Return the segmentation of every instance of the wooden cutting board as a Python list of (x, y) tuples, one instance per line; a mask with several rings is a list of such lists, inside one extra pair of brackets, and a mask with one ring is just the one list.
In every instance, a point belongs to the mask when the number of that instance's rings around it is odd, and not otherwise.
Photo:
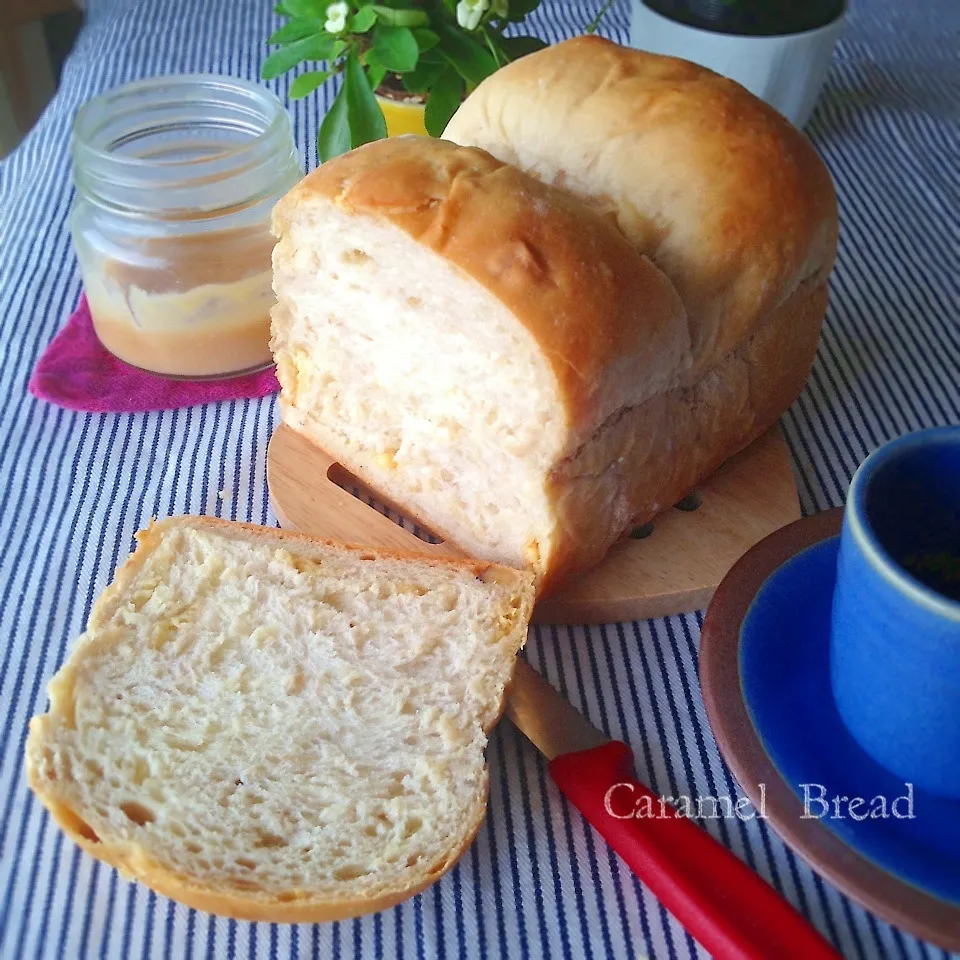
[[(702, 609), (735, 561), (762, 538), (801, 516), (787, 448), (776, 427), (725, 464), (699, 488), (694, 497), (660, 514), (642, 539), (626, 538), (615, 544), (601, 564), (566, 584), (562, 591), (539, 602), (533, 615), (536, 622), (563, 624), (596, 624), (650, 618)], [(366, 546), (418, 551), (432, 556), (462, 556), (453, 543), (427, 543), (343, 487), (353, 487), (402, 516), (402, 511), (355, 478), (304, 437), (282, 424), (272, 436), (268, 452), (268, 482), (274, 511), (283, 527)], [(691, 499), (700, 503), (694, 510)]]

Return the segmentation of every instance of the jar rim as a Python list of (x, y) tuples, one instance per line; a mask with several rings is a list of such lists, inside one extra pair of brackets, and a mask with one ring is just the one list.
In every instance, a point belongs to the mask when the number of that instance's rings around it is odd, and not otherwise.
[[(90, 99), (79, 108), (73, 123), (74, 143), (85, 152), (122, 165), (152, 167), (159, 163), (169, 165), (204, 161), (160, 161), (136, 157), (118, 155), (112, 148), (113, 142), (106, 148), (98, 148), (91, 143), (91, 138), (98, 132), (96, 112), (105, 107), (114, 107), (146, 93), (162, 93), (165, 89), (196, 88), (225, 92), (241, 92), (248, 95), (269, 113), (268, 126), (259, 134), (265, 137), (284, 124), (286, 113), (280, 100), (270, 91), (252, 82), (227, 75), (192, 73), (164, 75), (137, 80), (110, 89)], [(224, 152), (232, 154), (249, 150), (256, 142), (252, 140), (247, 143), (238, 144)]]
[[(193, 207), (216, 209), (236, 201), (237, 194), (221, 198), (208, 208), (203, 194), (213, 197), (210, 186), (218, 181), (233, 181), (239, 191), (241, 181), (255, 181), (254, 193), (263, 192), (262, 180), (274, 169), (286, 169), (295, 153), (289, 116), (276, 94), (252, 82), (226, 75), (194, 73), (161, 76), (133, 81), (97, 95), (81, 107), (74, 119), (72, 145), (77, 189), (111, 205), (167, 209)], [(191, 154), (185, 146), (192, 137), (204, 146)]]

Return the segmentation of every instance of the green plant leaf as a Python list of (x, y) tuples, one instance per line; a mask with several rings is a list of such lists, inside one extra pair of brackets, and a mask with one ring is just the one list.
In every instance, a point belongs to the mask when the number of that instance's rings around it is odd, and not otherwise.
[(307, 72), (296, 77), (290, 85), (288, 96), (291, 100), (305, 97), (314, 91), (336, 72), (333, 68), (329, 70)]
[(437, 64), (448, 65), (448, 62), (441, 52), (438, 46), (427, 50), (422, 50), (418, 61), (418, 65), (425, 62)]
[(291, 16), (303, 18), (323, 18), (327, 7), (331, 0), (282, 0), (282, 6)]
[(317, 20), (294, 19), (281, 27), (270, 36), (267, 41), (268, 44), (287, 44), (323, 31), (323, 23)]
[(265, 80), (275, 78), (305, 60), (325, 60), (329, 58), (334, 44), (334, 38), (328, 34), (310, 36), (282, 47), (269, 56), (262, 66), (261, 71), (261, 78)]
[(516, 60), (529, 54), (545, 48), (548, 44), (537, 37), (525, 36), (516, 36), (499, 38), (499, 45), (510, 61)]
[(469, 85), (475, 86), (496, 70), (496, 63), (487, 50), (468, 36), (443, 23), (439, 23), (435, 25), (441, 37), (441, 43), (438, 49)]
[(439, 35), (432, 30), (425, 28), (417, 28), (412, 30), (413, 35), (418, 45), (421, 54), (426, 51), (436, 47), (440, 40)]
[(325, 162), (341, 154), (348, 152), (351, 147), (351, 136), (347, 113), (346, 82), (340, 88), (330, 108), (322, 121), (317, 140), (318, 155), (321, 161)]
[(463, 79), (453, 67), (447, 67), (431, 87), (425, 108), (424, 119), (426, 128), (431, 137), (440, 137), (449, 121), (460, 105), (464, 91)]
[(426, 93), (434, 84), (443, 72), (450, 68), (446, 61), (426, 62), (422, 57), (415, 70), (403, 75), (403, 83), (406, 90), (412, 93)]
[(399, 73), (409, 72), (416, 67), (419, 56), (419, 48), (412, 32), (408, 27), (390, 27), (379, 22), (373, 33), (373, 48), (379, 61), (389, 70)]
[(430, 21), (429, 15), (424, 10), (410, 9), (395, 9), (387, 6), (373, 5), (373, 8), (377, 14), (379, 22), (384, 25), (400, 27), (416, 27), (429, 25)]
[(379, 61), (374, 50), (369, 50), (364, 59), (368, 79), (371, 87), (376, 91), (382, 82), (387, 72), (387, 68)]
[(539, 6), (540, 0), (509, 0), (508, 13), (506, 20), (513, 22), (521, 22), (525, 17)]
[(615, 0), (606, 0), (594, 18), (587, 26), (584, 31), (585, 34), (591, 34), (595, 33), (604, 17), (612, 5)]
[(488, 27), (484, 26), (479, 32), (483, 39), (493, 59), (497, 70), (508, 62), (508, 58), (504, 52), (500, 49), (495, 41), (495, 34)]
[(372, 5), (363, 6), (354, 14), (349, 17), (347, 28), (348, 32), (353, 33), (365, 33), (373, 27), (377, 19), (377, 13)]
[(351, 51), (347, 58), (344, 78), (351, 149), (386, 136), (386, 123), (369, 81), (360, 64), (356, 51)]

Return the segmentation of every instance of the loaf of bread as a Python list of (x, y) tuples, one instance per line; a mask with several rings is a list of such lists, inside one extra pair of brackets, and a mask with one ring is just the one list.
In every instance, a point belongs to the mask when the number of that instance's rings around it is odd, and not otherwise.
[(309, 437), (372, 487), (472, 555), (532, 569), (541, 577), (601, 553), (630, 517), (608, 517), (609, 504), (595, 503), (599, 532), (583, 526), (577, 476), (592, 454), (604, 424), (616, 423), (626, 410), (654, 401), (680, 378), (689, 352), (682, 307), (669, 280), (635, 250), (614, 226), (576, 199), (484, 153), (428, 138), (404, 137), (369, 144), (323, 165), (305, 178), (275, 207), (273, 346), (281, 387), (280, 406), (285, 423)]
[(374, 554), (272, 529), (186, 516), (152, 525), (139, 539), (139, 547), (94, 607), (86, 633), (50, 685), (50, 713), (32, 719), (26, 750), (29, 784), (60, 826), (84, 849), (162, 894), (211, 912), (252, 920), (309, 922), (353, 916), (391, 906), (423, 889), (449, 869), (473, 838), (484, 817), (487, 789), (484, 753), (487, 732), (496, 723), (532, 606), (533, 576), (494, 565)]
[(447, 135), (484, 151), (414, 137), (371, 144), (325, 165), (296, 186), (275, 209), (273, 346), (279, 369), (282, 417), (390, 500), (473, 555), (533, 569), (543, 592), (598, 561), (631, 524), (647, 521), (772, 425), (802, 388), (816, 348), (836, 240), (836, 201), (826, 168), (800, 133), (741, 88), (690, 64), (629, 51), (588, 37), (521, 59), (482, 83), (451, 121)]

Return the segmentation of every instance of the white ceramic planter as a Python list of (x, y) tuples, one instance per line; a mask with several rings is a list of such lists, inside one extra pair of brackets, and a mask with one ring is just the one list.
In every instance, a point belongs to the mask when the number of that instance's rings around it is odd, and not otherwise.
[(705, 66), (738, 82), (781, 112), (798, 127), (804, 126), (810, 117), (830, 66), (834, 47), (843, 25), (843, 15), (821, 28), (783, 36), (742, 36), (707, 31), (676, 22), (644, 6), (641, 0), (631, 0), (632, 9), (630, 35), (631, 45), (641, 50), (683, 58)]

